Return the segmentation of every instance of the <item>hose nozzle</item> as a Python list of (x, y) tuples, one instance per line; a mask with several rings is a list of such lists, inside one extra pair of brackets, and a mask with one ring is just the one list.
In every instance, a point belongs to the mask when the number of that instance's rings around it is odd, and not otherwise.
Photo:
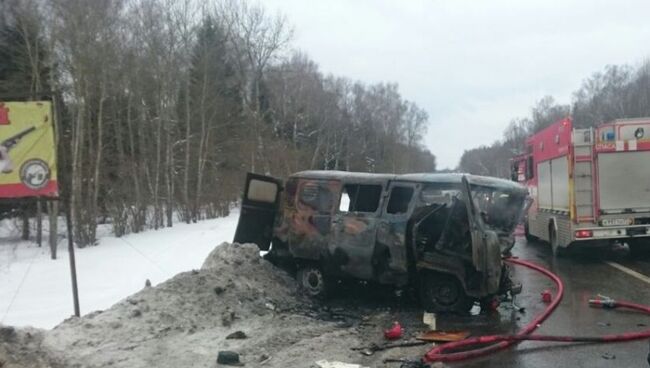
[(593, 307), (612, 308), (616, 308), (617, 304), (615, 300), (609, 297), (605, 296), (601, 294), (598, 294), (597, 297), (588, 301), (589, 305)]

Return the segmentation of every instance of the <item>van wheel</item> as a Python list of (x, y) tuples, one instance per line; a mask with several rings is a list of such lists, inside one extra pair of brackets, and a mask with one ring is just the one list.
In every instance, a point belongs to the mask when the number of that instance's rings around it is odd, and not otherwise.
[(549, 231), (549, 237), (552, 250), (554, 257), (561, 257), (565, 255), (566, 251), (562, 246), (560, 246), (556, 231), (552, 226)]
[(467, 295), (460, 281), (452, 275), (441, 273), (428, 272), (422, 278), (420, 284), (420, 301), (424, 309), (429, 312), (447, 312), (468, 313), (474, 304), (474, 300)]
[(319, 266), (311, 265), (307, 265), (300, 268), (297, 273), (297, 281), (302, 292), (311, 297), (316, 298), (325, 298), (330, 290), (330, 282)]

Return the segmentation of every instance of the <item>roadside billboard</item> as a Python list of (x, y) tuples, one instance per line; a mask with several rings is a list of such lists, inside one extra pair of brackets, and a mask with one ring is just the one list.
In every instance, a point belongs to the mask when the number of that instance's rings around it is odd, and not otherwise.
[(36, 197), (58, 197), (58, 190), (56, 160), (56, 149), (54, 139), (54, 133), (51, 101), (14, 102), (0, 101), (0, 199), (7, 198)]

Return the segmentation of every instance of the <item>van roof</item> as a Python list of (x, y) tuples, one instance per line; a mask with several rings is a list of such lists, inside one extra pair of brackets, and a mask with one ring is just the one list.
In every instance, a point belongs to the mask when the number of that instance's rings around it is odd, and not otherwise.
[(485, 186), (496, 187), (513, 191), (528, 192), (525, 187), (517, 183), (507, 180), (498, 178), (459, 173), (421, 173), (403, 174), (371, 173), (353, 172), (330, 170), (309, 170), (295, 173), (289, 177), (296, 177), (314, 179), (323, 179), (348, 180), (352, 179), (375, 183), (383, 182), (391, 180), (398, 181), (420, 182), (431, 183), (460, 183), (463, 176), (466, 176), (470, 184)]

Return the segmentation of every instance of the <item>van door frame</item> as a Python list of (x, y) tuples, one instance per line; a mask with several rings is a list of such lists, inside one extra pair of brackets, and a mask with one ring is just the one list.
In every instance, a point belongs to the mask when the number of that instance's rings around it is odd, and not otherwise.
[[(256, 243), (261, 250), (268, 250), (273, 237), (273, 230), (275, 223), (275, 219), (278, 213), (281, 194), (283, 189), (281, 180), (273, 177), (251, 173), (247, 173), (246, 179), (246, 183), (242, 197), (242, 201), (241, 210), (233, 242), (242, 243)], [(275, 185), (276, 191), (273, 201), (262, 201), (249, 198), (251, 185), (252, 181), (258, 181)]]
[[(409, 257), (413, 257), (413, 254), (409, 256), (407, 248), (411, 246), (408, 241), (408, 228), (411, 217), (421, 185), (421, 183), (405, 181), (390, 181), (387, 185), (386, 193), (385, 193), (377, 228), (377, 235), (373, 259), (373, 263), (375, 278), (382, 283), (393, 284), (393, 283), (404, 284), (408, 283), (409, 261)], [(397, 187), (408, 188), (412, 190), (408, 205), (404, 212), (392, 214), (388, 213), (388, 209), (393, 191)]]
[[(348, 180), (342, 180), (338, 201), (332, 219), (331, 241), (329, 247), (329, 252), (336, 270), (343, 275), (365, 280), (373, 280), (372, 258), (375, 246), (377, 233), (377, 226), (384, 202), (386, 183)], [(362, 212), (356, 211), (340, 212), (340, 202), (346, 185), (372, 185), (381, 187), (378, 205), (374, 212)]]

